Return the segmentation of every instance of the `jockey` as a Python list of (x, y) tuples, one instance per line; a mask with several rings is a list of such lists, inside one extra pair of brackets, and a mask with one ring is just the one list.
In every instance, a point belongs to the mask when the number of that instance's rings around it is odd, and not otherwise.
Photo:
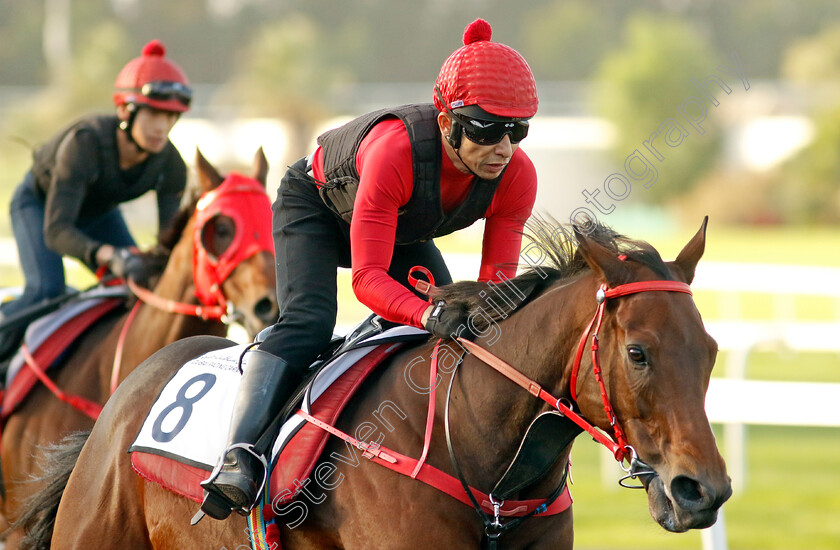
[[(136, 198), (151, 190), (156, 191), (159, 227), (166, 228), (177, 211), (186, 182), (186, 164), (167, 136), (180, 115), (189, 109), (192, 92), (185, 74), (176, 64), (166, 58), (164, 45), (154, 39), (144, 47), (141, 56), (130, 61), (117, 75), (113, 97), (117, 115), (90, 115), (71, 124), (34, 152), (32, 167), (14, 193), (10, 207), (12, 226), (25, 279), (24, 292), (19, 299), (4, 304), (0, 310), (0, 321), (41, 301), (57, 297), (66, 292), (62, 256), (75, 257), (93, 270), (106, 265), (118, 277), (141, 276), (143, 262), (131, 252), (135, 243), (118, 208), (119, 204)], [(5, 331), (0, 337), (0, 356), (5, 356), (16, 349), (25, 327)]]
[(432, 94), (433, 104), (409, 105), (371, 112), (320, 136), (316, 150), (290, 167), (281, 182), (272, 210), (280, 317), (258, 349), (249, 353), (236, 399), (227, 447), (213, 475), (202, 484), (207, 491), (202, 511), (220, 520), (234, 510), (244, 514), (254, 505), (265, 470), (265, 459), (253, 452), (253, 444), (286, 403), (311, 364), (331, 339), (337, 316), (336, 268), (351, 267), (353, 292), (360, 301), (388, 321), (427, 328), (435, 337), (448, 338), (468, 319), (466, 309), (433, 306), (406, 287), (408, 271), (415, 265), (426, 266), (440, 285), (453, 282), (434, 239), (466, 227), (483, 217), (485, 222), (479, 282), (515, 276), (524, 223), (531, 213), (536, 198), (537, 180), (533, 163), (519, 146), (538, 107), (534, 76), (524, 58), (512, 48), (491, 40), (491, 26), (480, 18), (465, 28), (464, 46), (452, 53), (442, 66)]

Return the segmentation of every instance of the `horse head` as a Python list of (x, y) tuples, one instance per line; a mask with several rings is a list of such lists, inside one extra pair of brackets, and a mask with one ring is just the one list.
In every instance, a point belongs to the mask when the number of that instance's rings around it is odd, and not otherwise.
[(265, 191), (267, 162), (261, 147), (255, 155), (251, 177), (233, 171), (225, 178), (196, 150), (196, 164), (199, 177), (191, 208), (182, 209), (186, 214), (179, 224), (175, 223), (172, 232), (176, 237), (167, 269), (193, 273), (192, 280), (184, 292), (200, 302), (205, 311), (222, 311), (221, 320), (228, 322), (234, 319), (242, 323), (251, 338), (267, 325), (275, 322), (279, 311), (273, 290), (275, 274), (271, 223), (270, 202)]
[[(716, 521), (718, 508), (731, 496), (731, 484), (704, 409), (705, 396), (717, 351), (717, 344), (707, 332), (687, 287), (693, 280), (696, 266), (704, 251), (707, 218), (697, 233), (672, 262), (663, 262), (656, 251), (645, 243), (636, 243), (634, 251), (623, 254), (584, 233), (578, 233), (578, 252), (590, 267), (597, 287), (613, 289), (646, 281), (674, 281), (670, 288), (679, 291), (636, 291), (607, 301), (591, 364), (595, 365), (600, 355), (603, 386), (588, 363), (584, 362), (572, 391), (584, 416), (622, 443), (621, 434), (632, 449), (622, 449), (638, 457), (633, 473), (638, 476), (647, 492), (650, 514), (666, 530), (676, 532), (708, 527)], [(615, 419), (609, 419), (611, 403)]]

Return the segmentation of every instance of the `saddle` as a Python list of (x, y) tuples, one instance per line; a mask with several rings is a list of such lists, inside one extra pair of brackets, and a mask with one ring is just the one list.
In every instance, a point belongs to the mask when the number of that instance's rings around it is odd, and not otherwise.
[[(189, 362), (175, 373), (151, 408), (143, 426), (129, 449), (133, 468), (139, 475), (196, 502), (202, 502), (204, 492), (199, 483), (206, 478), (224, 447), (234, 399), (240, 376), (236, 365), (241, 356), (247, 361), (246, 349), (254, 344), (245, 344), (211, 352)], [(272, 457), (271, 492), (277, 504), (292, 500), (301, 489), (300, 480), (308, 479), (330, 435), (294, 413), (301, 409), (327, 423), (334, 423), (346, 404), (369, 374), (388, 357), (408, 343), (428, 339), (428, 333), (420, 329), (396, 325), (389, 329), (380, 318), (372, 315), (346, 337), (335, 338), (310, 369), (311, 374), (290, 401), (291, 415), (284, 424), (287, 414), (281, 414), (256, 444)], [(166, 413), (187, 389), (191, 395), (189, 420), (180, 422), (178, 432), (167, 432), (165, 426)], [(264, 330), (256, 337), (258, 341), (268, 335)]]
[[(126, 287), (120, 286), (104, 286), (85, 291), (68, 294), (46, 304), (40, 304), (11, 317), (9, 323), (25, 318), (24, 314), (33, 315), (35, 310), (52, 312), (29, 323), (22, 341), (38, 364), (45, 370), (54, 365), (81, 334), (97, 321), (120, 305), (124, 303), (128, 296)], [(24, 368), (25, 359), (21, 350), (17, 349), (16, 353), (3, 363), (0, 374), (0, 383), (5, 383), (5, 389), (2, 394), (2, 409), (0, 409), (0, 422), (4, 421), (23, 401), (39, 380), (31, 370)]]

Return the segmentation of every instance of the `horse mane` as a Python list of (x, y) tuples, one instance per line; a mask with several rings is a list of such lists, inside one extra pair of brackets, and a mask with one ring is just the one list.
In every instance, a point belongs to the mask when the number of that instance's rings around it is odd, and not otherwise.
[(168, 251), (172, 250), (180, 239), (186, 226), (195, 210), (197, 203), (201, 196), (201, 192), (197, 185), (187, 186), (182, 197), (181, 203), (178, 210), (169, 224), (166, 229), (162, 230), (158, 237), (158, 246)]
[(181, 201), (179, 208), (166, 228), (162, 229), (158, 237), (156, 246), (142, 253), (145, 264), (149, 271), (148, 280), (144, 281), (144, 286), (153, 289), (166, 266), (172, 251), (182, 236), (185, 228), (194, 212), (201, 194), (197, 186), (191, 186), (186, 189)]
[[(647, 242), (631, 239), (598, 222), (589, 221), (585, 224), (562, 225), (551, 219), (547, 220), (540, 217), (533, 217), (528, 222), (523, 235), (529, 242), (525, 250), (541, 251), (543, 262), (537, 265), (530, 265), (520, 274), (507, 282), (494, 284), (490, 293), (489, 282), (462, 281), (441, 287), (434, 298), (442, 299), (448, 303), (464, 304), (470, 311), (480, 307), (491, 321), (499, 321), (505, 318), (558, 282), (569, 279), (590, 269), (579, 250), (576, 234), (584, 234), (588, 240), (608, 249), (617, 256), (624, 255), (627, 262), (638, 262), (652, 270), (659, 277), (666, 280), (672, 279), (668, 269), (657, 250)], [(489, 324), (482, 316), (473, 316), (476, 327), (481, 332)], [(627, 280), (611, 281), (616, 285), (629, 282), (633, 271), (628, 268), (623, 275)], [(492, 298), (492, 308), (487, 305)]]

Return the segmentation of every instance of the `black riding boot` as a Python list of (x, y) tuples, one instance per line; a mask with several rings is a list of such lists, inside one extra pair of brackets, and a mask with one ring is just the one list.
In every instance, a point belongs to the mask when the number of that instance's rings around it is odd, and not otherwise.
[(253, 451), (253, 446), (274, 418), (282, 409), (301, 381), (301, 374), (280, 358), (267, 352), (257, 350), (248, 352), (248, 359), (236, 397), (228, 440), (228, 446), (217, 474), (201, 483), (207, 493), (201, 509), (208, 515), (217, 519), (225, 519), (231, 510), (246, 514), (252, 508), (258, 497), (266, 476), (266, 459)]

